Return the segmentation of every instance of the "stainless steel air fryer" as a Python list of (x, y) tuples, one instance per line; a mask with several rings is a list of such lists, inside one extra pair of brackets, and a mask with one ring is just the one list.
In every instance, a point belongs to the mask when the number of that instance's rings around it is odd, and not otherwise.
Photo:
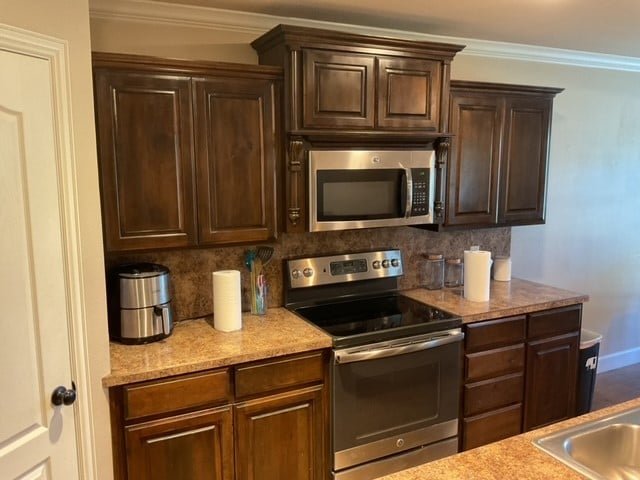
[(135, 264), (121, 265), (111, 270), (108, 278), (109, 312), (109, 328), (111, 338), (122, 343), (135, 344), (154, 342), (170, 335), (173, 327), (170, 287), (170, 272), (168, 268), (162, 265), (150, 263), (137, 263)]

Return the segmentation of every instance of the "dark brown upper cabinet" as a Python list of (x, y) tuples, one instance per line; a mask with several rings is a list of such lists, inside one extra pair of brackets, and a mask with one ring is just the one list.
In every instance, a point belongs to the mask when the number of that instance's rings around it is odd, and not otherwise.
[(309, 49), (303, 51), (302, 98), (303, 111), (301, 128), (314, 129), (354, 128), (369, 129), (375, 126), (374, 96), (368, 91), (374, 83), (375, 62), (373, 56), (339, 53), (320, 50)]
[(452, 134), (447, 170), (445, 226), (462, 227), (482, 227), (504, 225), (523, 225), (544, 223), (549, 146), (553, 98), (564, 89), (459, 81), (451, 81), (450, 130)]
[(275, 190), (277, 150), (274, 115), (275, 95), (273, 81), (258, 79), (197, 78), (195, 82), (195, 119), (198, 225), (198, 240), (201, 245), (210, 244), (249, 243), (273, 239), (276, 231), (276, 207)]
[(104, 230), (106, 250), (139, 249), (148, 248), (155, 244), (167, 247), (183, 247), (195, 244), (195, 235), (191, 82), (189, 77), (177, 75), (153, 75), (98, 67), (94, 70), (97, 130)]
[(273, 240), (277, 236), (276, 176), (280, 142), (279, 109), (282, 72), (280, 68), (221, 63), (181, 61), (129, 55), (94, 53), (93, 60), (98, 148), (105, 247), (107, 251), (145, 250), (161, 248), (252, 243)]
[(414, 135), (433, 136), (447, 132), (448, 94), (450, 63), (454, 56), (464, 46), (439, 43), (414, 41), (361, 35), (286, 25), (279, 25), (251, 43), (258, 53), (261, 64), (283, 66), (285, 73), (285, 128), (288, 133), (311, 136), (322, 135), (326, 130), (345, 133), (357, 131), (373, 137), (385, 133), (407, 131)]

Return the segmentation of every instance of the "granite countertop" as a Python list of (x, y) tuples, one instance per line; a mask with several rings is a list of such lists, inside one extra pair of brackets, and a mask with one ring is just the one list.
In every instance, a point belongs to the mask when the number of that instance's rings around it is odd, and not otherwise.
[(241, 330), (233, 332), (222, 332), (214, 329), (212, 318), (180, 321), (176, 323), (171, 336), (158, 342), (142, 345), (124, 345), (114, 342), (110, 343), (111, 373), (103, 378), (103, 386), (108, 387), (231, 365), (268, 358), (331, 347), (331, 337), (284, 308), (271, 308), (264, 317), (243, 313)]
[(582, 303), (588, 300), (588, 296), (586, 295), (525, 280), (513, 278), (510, 282), (492, 281), (490, 287), (490, 300), (486, 302), (473, 302), (465, 299), (463, 295), (463, 287), (448, 288), (437, 290), (414, 289), (401, 292), (407, 296), (462, 317), (464, 323), (470, 323), (478, 321), (491, 319)]
[(535, 446), (532, 442), (537, 439), (566, 428), (572, 427), (590, 421), (599, 419), (628, 409), (640, 407), (640, 398), (593, 412), (484, 446), (382, 477), (378, 480), (402, 480), (449, 479), (498, 480), (511, 479), (528, 480), (551, 479), (565, 480), (584, 479), (585, 477)]
[[(331, 347), (331, 337), (284, 308), (272, 308), (262, 317), (243, 312), (243, 328), (235, 332), (219, 332), (212, 327), (212, 317), (177, 322), (171, 336), (161, 341), (143, 345), (124, 345), (114, 342), (110, 343), (111, 373), (103, 379), (103, 386), (108, 387), (231, 365), (284, 355)], [(423, 289), (406, 290), (401, 293), (417, 300), (437, 307), (462, 317), (465, 323), (519, 314), (580, 303), (587, 301), (589, 296), (520, 279), (513, 279), (509, 282), (492, 282), (490, 302), (472, 302), (464, 299), (462, 287), (431, 291)]]

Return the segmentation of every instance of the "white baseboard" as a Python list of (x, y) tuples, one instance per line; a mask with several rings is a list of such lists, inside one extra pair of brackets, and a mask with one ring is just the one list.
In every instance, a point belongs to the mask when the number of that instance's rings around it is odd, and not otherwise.
[(597, 369), (598, 374), (608, 371), (638, 363), (640, 363), (640, 347), (637, 348), (631, 349), (624, 351), (611, 354), (604, 356), (600, 356)]

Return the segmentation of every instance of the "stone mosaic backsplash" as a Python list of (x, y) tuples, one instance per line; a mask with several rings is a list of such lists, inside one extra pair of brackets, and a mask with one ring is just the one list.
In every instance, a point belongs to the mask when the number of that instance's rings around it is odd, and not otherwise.
[[(281, 234), (278, 242), (270, 244), (274, 249), (273, 259), (265, 268), (269, 289), (269, 307), (283, 306), (283, 259), (297, 257), (393, 248), (399, 248), (402, 252), (405, 275), (400, 279), (400, 289), (420, 287), (420, 268), (426, 253), (441, 253), (448, 257), (462, 257), (464, 250), (476, 244), (483, 250), (490, 250), (493, 255), (510, 255), (511, 227), (471, 230), (455, 232), (435, 232), (409, 227), (398, 227), (332, 232), (324, 232), (297, 234)], [(209, 315), (213, 312), (212, 271), (232, 269), (241, 271), (242, 285), (243, 311), (250, 311), (250, 276), (244, 264), (245, 252), (250, 246), (219, 248), (200, 248), (124, 254), (107, 254), (105, 258), (107, 269), (122, 263), (139, 262), (149, 262), (163, 264), (171, 270), (172, 302), (176, 321)]]

